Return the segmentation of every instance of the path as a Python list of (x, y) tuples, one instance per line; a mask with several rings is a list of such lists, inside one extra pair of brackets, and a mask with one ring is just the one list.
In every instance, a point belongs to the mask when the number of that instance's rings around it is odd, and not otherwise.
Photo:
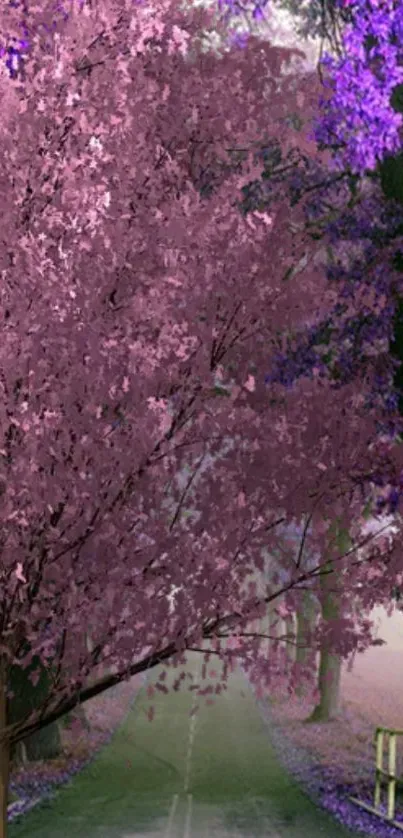
[[(149, 723), (144, 711), (151, 704), (143, 688), (126, 722), (96, 759), (57, 794), (54, 801), (27, 814), (25, 818), (10, 824), (8, 838), (152, 838), (314, 838), (350, 838), (352, 834), (315, 807), (280, 767), (271, 748), (267, 730), (242, 673), (239, 669), (229, 680), (228, 692), (216, 697), (214, 706), (205, 706), (203, 698), (198, 714), (190, 719), (189, 712), (195, 699), (193, 693), (170, 691), (168, 695), (157, 694), (153, 703), (157, 712), (154, 721)], [(190, 666), (196, 674), (201, 655), (189, 654)], [(167, 680), (172, 681), (176, 670), (168, 670)]]

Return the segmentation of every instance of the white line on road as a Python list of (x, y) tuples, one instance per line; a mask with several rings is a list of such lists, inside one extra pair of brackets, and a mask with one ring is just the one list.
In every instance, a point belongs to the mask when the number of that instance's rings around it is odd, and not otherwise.
[(164, 838), (171, 838), (171, 832), (173, 821), (175, 814), (178, 802), (178, 794), (174, 794), (172, 802), (168, 822), (164, 834)]
[[(184, 787), (184, 791), (187, 792), (189, 787), (190, 766), (191, 762), (191, 758), (193, 746), (195, 726), (195, 716), (192, 716), (190, 720), (189, 733), (188, 747), (186, 761), (186, 765)], [(194, 700), (193, 704), (196, 702)]]
[(186, 818), (184, 836), (184, 838), (190, 838), (191, 823), (192, 809), (192, 794), (188, 794), (188, 800)]
[[(189, 781), (191, 760), (194, 738), (196, 718), (194, 714), (190, 719), (189, 732), (188, 747), (187, 751), (185, 772), (184, 791), (188, 793), (189, 785)], [(197, 702), (197, 696), (196, 691), (193, 695), (192, 707), (192, 711), (194, 710)], [(196, 675), (196, 682), (199, 676), (199, 666)]]

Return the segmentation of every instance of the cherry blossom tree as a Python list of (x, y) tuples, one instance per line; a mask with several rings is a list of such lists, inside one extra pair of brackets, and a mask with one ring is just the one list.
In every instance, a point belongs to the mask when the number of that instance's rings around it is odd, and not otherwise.
[[(358, 306), (335, 311), (318, 327), (302, 330), (300, 343), (294, 344), (294, 352), (280, 353), (277, 379), (288, 386), (298, 377), (321, 365), (324, 344), (326, 355), (322, 373), (333, 378), (335, 385), (351, 379), (367, 364), (367, 357), (377, 358), (372, 399), (381, 400), (394, 411), (397, 405), (402, 416), (402, 376), (401, 231), (402, 171), (401, 137), (402, 89), (398, 57), (400, 40), (397, 34), (401, 28), (401, 4), (392, 3), (317, 2), (313, 0), (302, 9), (291, 2), (286, 5), (305, 22), (300, 32), (324, 35), (337, 54), (323, 63), (329, 68), (334, 91), (319, 119), (317, 134), (326, 146), (337, 152), (338, 164), (354, 170), (375, 170), (354, 175), (351, 181), (352, 198), (344, 215), (323, 199), (325, 230), (331, 233), (329, 280), (344, 286), (340, 296), (350, 298), (369, 286), (380, 303), (377, 311)], [(341, 659), (322, 649), (320, 666), (321, 700), (313, 716), (323, 718), (336, 708), (337, 689), (326, 686), (325, 672), (332, 660), (339, 673)], [(394, 513), (400, 503), (402, 483), (401, 474), (377, 500), (378, 513), (385, 507)], [(390, 416), (382, 429), (400, 442), (401, 434)], [(337, 597), (331, 592), (325, 604), (325, 612), (334, 617)], [(339, 321), (340, 328), (336, 351), (329, 346)], [(318, 228), (318, 205), (313, 206), (313, 217)], [(382, 97), (382, 108), (373, 108), (373, 101)], [(338, 37), (345, 26), (342, 51)], [(377, 475), (376, 486), (383, 487), (382, 475)], [(390, 603), (390, 591), (386, 591), (385, 605)], [(325, 26), (331, 22), (332, 33)]]
[[(2, 103), (0, 176), (4, 198), (0, 245), (2, 340), (0, 351), (1, 433), (0, 765), (1, 838), (6, 835), (9, 747), (121, 680), (161, 664), (181, 666), (188, 648), (224, 658), (223, 690), (233, 661), (240, 656), (251, 679), (262, 685), (283, 676), (281, 659), (260, 654), (262, 637), (247, 627), (280, 597), (286, 610), (295, 611), (295, 599), (306, 582), (319, 586), (322, 573), (339, 573), (346, 601), (353, 594), (370, 564), (396, 578), (402, 568), (397, 543), (376, 542), (361, 559), (357, 552), (363, 541), (357, 522), (374, 473), (399, 474), (402, 452), (377, 434), (378, 409), (365, 407), (370, 372), (341, 389), (335, 405), (329, 383), (313, 376), (287, 391), (264, 380), (268, 365), (285, 332), (318, 322), (336, 302), (323, 270), (323, 245), (305, 237), (303, 201), (292, 207), (282, 189), (273, 185), (271, 211), (240, 212), (235, 196), (262, 171), (255, 149), (275, 141), (288, 153), (298, 146), (325, 164), (327, 158), (308, 138), (309, 119), (297, 129), (289, 114), (314, 111), (318, 82), (314, 75), (302, 81), (282, 71), (292, 54), (252, 38), (245, 49), (186, 60), (188, 46), (210, 15), (200, 10), (185, 18), (173, 0), (143, 4), (125, 0), (103, 0), (92, 7), (72, 3), (68, 17), (51, 28), (55, 9), (50, 3), (29, 10), (29, 44), (23, 73), (13, 79), (3, 66), (0, 81)], [(10, 666), (29, 667), (36, 658), (49, 669), (51, 686), (42, 706), (12, 725), (7, 718)], [(260, 595), (250, 575), (263, 569), (262, 550), (275, 551), (284, 540), (282, 523), (314, 521), (316, 550), (326, 558), (313, 565), (304, 555), (304, 534), (297, 551), (287, 551)], [(330, 640), (341, 654), (372, 640), (369, 623), (345, 620)], [(203, 198), (192, 166), (198, 141), (217, 173), (214, 191)], [(2, 7), (0, 31), (19, 38), (19, 8)], [(352, 546), (342, 553), (335, 544), (330, 524), (335, 515), (349, 532)], [(210, 688), (192, 684), (202, 697)], [(92, 678), (102, 664), (109, 673)], [(174, 611), (168, 597), (176, 587)]]

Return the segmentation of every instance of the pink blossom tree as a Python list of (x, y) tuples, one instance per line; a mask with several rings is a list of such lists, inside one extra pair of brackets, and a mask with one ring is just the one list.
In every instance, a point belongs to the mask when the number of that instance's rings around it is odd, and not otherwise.
[[(291, 610), (294, 597), (307, 580), (320, 586), (321, 573), (340, 569), (345, 598), (352, 595), (369, 561), (397, 575), (402, 564), (394, 544), (356, 557), (362, 540), (357, 521), (373, 471), (400, 472), (401, 450), (378, 438), (376, 413), (365, 408), (367, 376), (344, 387), (334, 405), (327, 382), (305, 379), (289, 392), (264, 382), (271, 355), (288, 331), (322, 317), (335, 300), (323, 276), (320, 245), (305, 237), (303, 202), (292, 208), (279, 188), (271, 212), (240, 213), (233, 196), (262, 170), (251, 152), (261, 140), (280, 142), (286, 151), (300, 145), (313, 156), (318, 153), (287, 116), (314, 108), (317, 81), (281, 74), (290, 52), (251, 40), (246, 50), (185, 61), (189, 40), (197, 34), (202, 12), (185, 19), (173, 0), (138, 5), (129, 0), (105, 0), (86, 14), (76, 7), (45, 43), (38, 22), (52, 19), (51, 5), (30, 11), (31, 42), (22, 79), (1, 73), (0, 178), (4, 197), (0, 247), (2, 338), (0, 350), (1, 416), (0, 793), (2, 838), (6, 835), (9, 747), (125, 678), (163, 663), (182, 665), (186, 649), (203, 649), (204, 640), (226, 661), (222, 688), (235, 655), (260, 686), (282, 676), (281, 661), (261, 653), (262, 637), (247, 628), (279, 596)], [(35, 659), (52, 667), (50, 692), (40, 708), (13, 725), (7, 720), (8, 675), (11, 665), (26, 667)], [(273, 551), (283, 539), (281, 523), (305, 520), (316, 522), (315, 542), (323, 561), (307, 564), (303, 537), (297, 553), (288, 551), (261, 595), (249, 576), (263, 570), (262, 550)], [(200, 196), (191, 167), (196, 138), (209, 147), (219, 176), (208, 201)], [(331, 640), (343, 654), (371, 637), (367, 624), (346, 621)], [(343, 554), (333, 543), (329, 520), (336, 516), (351, 535), (352, 547)], [(1, 11), (1, 29), (18, 37), (18, 11), (8, 6)], [(233, 148), (242, 149), (243, 159), (234, 167)], [(174, 613), (168, 605), (171, 589), (177, 588)], [(92, 678), (102, 664), (110, 673)]]

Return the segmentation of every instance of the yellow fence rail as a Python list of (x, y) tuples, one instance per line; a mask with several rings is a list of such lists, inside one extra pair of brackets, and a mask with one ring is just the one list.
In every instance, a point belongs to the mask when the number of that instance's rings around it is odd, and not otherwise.
[[(370, 806), (369, 804), (354, 797), (348, 798), (354, 803), (372, 814), (376, 815), (399, 829), (403, 831), (403, 822), (395, 820), (396, 784), (399, 780), (401, 783), (402, 778), (396, 776), (396, 737), (403, 734), (403, 730), (393, 729), (378, 727), (375, 732), (376, 752), (376, 773), (374, 799), (374, 806)], [(387, 814), (381, 810), (381, 799), (382, 781), (386, 778), (387, 782)], [(387, 737), (388, 745), (388, 769), (383, 769), (383, 758), (385, 737)]]

